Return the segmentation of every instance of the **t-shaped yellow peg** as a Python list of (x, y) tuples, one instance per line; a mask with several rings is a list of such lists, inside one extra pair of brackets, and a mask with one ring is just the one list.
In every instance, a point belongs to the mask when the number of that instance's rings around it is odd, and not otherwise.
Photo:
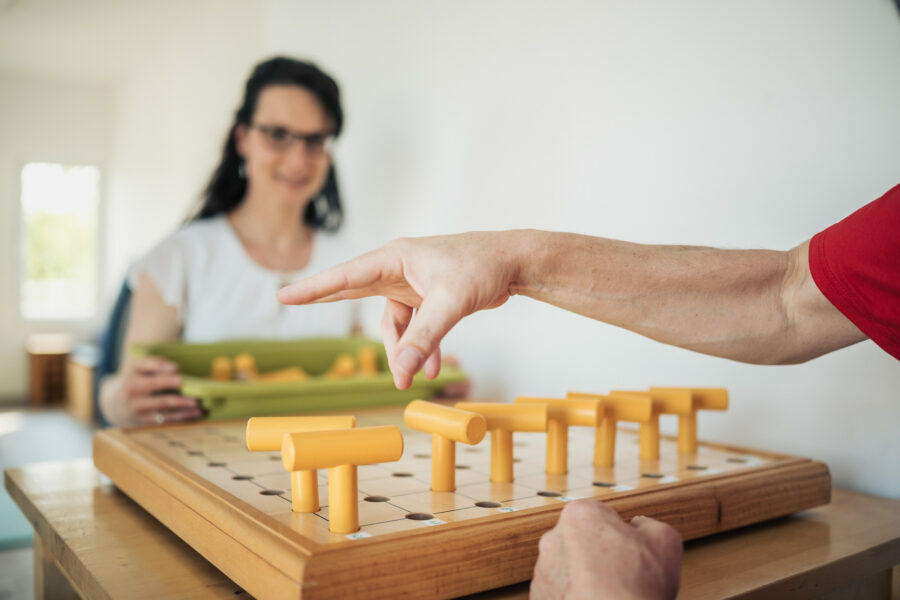
[(650, 387), (649, 392), (653, 397), (655, 402), (670, 404), (669, 408), (678, 415), (679, 422), (678, 429), (678, 448), (680, 454), (696, 454), (698, 445), (697, 424), (697, 410), (727, 410), (729, 401), (728, 390), (724, 388)]
[(412, 429), (432, 434), (432, 476), (431, 487), (432, 491), (451, 492), (455, 490), (455, 474), (456, 464), (455, 455), (456, 441), (472, 445), (481, 442), (485, 435), (487, 426), (485, 418), (481, 414), (415, 399), (405, 409), (404, 418), (406, 425)]
[(231, 381), (233, 368), (231, 359), (225, 356), (214, 357), (211, 366), (211, 372), (210, 379), (217, 381)]
[[(283, 438), (286, 433), (319, 430), (350, 429), (356, 426), (355, 416), (296, 416), (292, 417), (254, 417), (248, 421), (246, 429), (246, 444), (250, 451), (281, 451)], [(316, 469), (296, 470), (291, 472), (291, 488), (292, 508), (293, 512), (315, 512), (319, 510), (318, 480)]]
[[(666, 409), (674, 407), (659, 402), (648, 392), (613, 390), (606, 397), (613, 398), (637, 399), (642, 402), (650, 401), (652, 406), (650, 419), (645, 423), (640, 423), (639, 434), (639, 459), (644, 460), (658, 460), (660, 456), (660, 441), (659, 418), (660, 413), (669, 411)], [(680, 408), (681, 404), (676, 403), (676, 406)]]
[(602, 404), (602, 419), (596, 431), (593, 465), (597, 467), (614, 467), (616, 440), (618, 421), (635, 422), (640, 425), (640, 448), (639, 452), (641, 460), (651, 460), (659, 457), (659, 440), (658, 415), (654, 412), (652, 400), (649, 396), (616, 396), (569, 392), (566, 398), (577, 399), (595, 399)]
[(285, 468), (292, 471), (328, 468), (329, 530), (334, 533), (346, 534), (356, 532), (359, 528), (358, 489), (357, 466), (397, 461), (403, 454), (403, 439), (400, 430), (395, 425), (354, 429), (285, 433), (282, 444), (282, 461)]
[(481, 414), (486, 419), (487, 427), (491, 434), (491, 482), (506, 483), (513, 481), (513, 448), (512, 433), (518, 431), (542, 432), (547, 430), (547, 404), (522, 404), (459, 402), (455, 407)]
[(592, 398), (555, 398), (517, 397), (514, 403), (525, 404), (547, 404), (547, 445), (546, 474), (562, 475), (568, 472), (568, 426), (585, 426), (597, 428), (602, 418), (601, 402)]

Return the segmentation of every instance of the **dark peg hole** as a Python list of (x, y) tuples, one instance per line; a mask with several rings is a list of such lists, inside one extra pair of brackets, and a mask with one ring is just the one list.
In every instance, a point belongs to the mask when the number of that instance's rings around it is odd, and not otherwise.
[(390, 500), (390, 498), (389, 497), (381, 496), (369, 496), (364, 498), (365, 501), (370, 502), (386, 502)]
[(279, 496), (283, 494), (284, 492), (280, 490), (268, 489), (267, 490), (263, 490), (259, 492), (260, 495), (271, 496)]
[(281, 461), (282, 459), (280, 455), (273, 455), (268, 457), (270, 461)]
[(502, 506), (499, 502), (489, 501), (479, 501), (475, 503), (476, 506), (484, 508), (498, 508)]
[(727, 459), (728, 462), (735, 463), (739, 463), (743, 464), (748, 462), (747, 459), (739, 457), (731, 457)]
[(221, 462), (210, 462), (206, 464), (209, 467), (225, 467), (227, 463)]
[(515, 463), (520, 463), (524, 460), (521, 458), (514, 458), (513, 461)]
[(170, 440), (168, 443), (169, 446), (174, 447), (184, 447), (184, 442), (183, 442), (176, 440)]
[(423, 459), (427, 459), (431, 458), (431, 455), (427, 453), (419, 453), (412, 455), (415, 457), (413, 458)]
[(419, 521), (429, 520), (434, 518), (433, 514), (423, 513), (409, 513), (404, 516), (408, 519)]
[(644, 473), (643, 472), (642, 477), (646, 478), (655, 479), (660, 479), (664, 477), (664, 475), (659, 473)]
[(160, 432), (155, 432), (151, 435), (155, 438), (160, 439), (165, 439), (168, 437), (167, 434)]
[(459, 470), (466, 470), (470, 469), (470, 466), (469, 465), (459, 464), (460, 465), (456, 465), (456, 469)]
[(513, 445), (515, 447), (526, 447), (528, 446), (527, 442), (521, 441), (516, 441), (518, 442), (514, 442)]
[(241, 440), (240, 438), (233, 436), (224, 436), (224, 441), (233, 443), (236, 442), (240, 442)]
[(391, 474), (395, 477), (399, 477), (403, 478), (412, 477), (413, 475), (412, 473), (400, 472), (399, 472)]
[(202, 456), (204, 452), (197, 450), (189, 450), (188, 449), (187, 454), (193, 456)]
[(594, 483), (593, 481), (593, 486), (608, 488), (611, 488), (616, 486), (616, 482), (599, 481), (595, 481)]
[(545, 491), (539, 491), (538, 494), (539, 496), (550, 497), (559, 497), (563, 495), (560, 492), (544, 490)]
[(472, 453), (478, 453), (482, 452), (481, 448), (475, 447), (466, 447), (462, 450), (465, 452)]
[(708, 467), (704, 465), (688, 465), (687, 468), (689, 470), (699, 471), (706, 470)]
[(236, 475), (231, 478), (234, 480), (244, 481), (253, 479), (253, 476), (249, 475)]

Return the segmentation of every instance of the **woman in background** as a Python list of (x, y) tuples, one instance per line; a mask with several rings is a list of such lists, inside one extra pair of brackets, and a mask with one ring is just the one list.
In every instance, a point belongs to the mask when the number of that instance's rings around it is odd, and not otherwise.
[(294, 280), (340, 261), (339, 242), (327, 235), (339, 229), (343, 215), (331, 153), (331, 143), (341, 132), (343, 119), (338, 86), (332, 78), (312, 64), (278, 56), (256, 66), (246, 85), (244, 98), (226, 138), (222, 157), (204, 193), (204, 202), (194, 220), (156, 245), (128, 274), (133, 296), (120, 370), (103, 381), (99, 402), (105, 419), (116, 425), (134, 425), (196, 419), (203, 414), (196, 400), (178, 394), (181, 378), (174, 363), (158, 357), (131, 358), (126, 349), (133, 344), (179, 340), (201, 342), (248, 338), (286, 338), (348, 335), (354, 327), (354, 309), (340, 304), (319, 305), (301, 310), (286, 308), (275, 300), (277, 290)]

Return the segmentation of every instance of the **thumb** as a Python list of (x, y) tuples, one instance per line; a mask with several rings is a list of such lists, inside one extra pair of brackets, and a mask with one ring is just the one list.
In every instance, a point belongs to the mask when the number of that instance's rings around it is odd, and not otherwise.
[(393, 361), (394, 366), (405, 375), (412, 376), (421, 369), (425, 362), (426, 358), (434, 354), (439, 350), (440, 342), (449, 331), (464, 315), (459, 305), (451, 293), (437, 290), (424, 298), (408, 327), (397, 344), (397, 352)]

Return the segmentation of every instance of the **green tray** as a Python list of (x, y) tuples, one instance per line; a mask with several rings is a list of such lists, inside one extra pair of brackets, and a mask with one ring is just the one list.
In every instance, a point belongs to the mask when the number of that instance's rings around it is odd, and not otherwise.
[[(210, 419), (223, 419), (399, 404), (435, 396), (448, 384), (467, 380), (467, 376), (460, 369), (443, 365), (439, 377), (429, 381), (420, 373), (414, 378), (411, 388), (402, 391), (395, 388), (391, 374), (387, 370), (387, 361), (382, 343), (364, 338), (312, 338), (292, 341), (254, 340), (238, 340), (203, 344), (178, 342), (137, 345), (129, 349), (135, 357), (152, 355), (166, 358), (176, 363), (183, 377), (182, 395), (198, 398)], [(208, 378), (213, 358), (220, 356), (232, 357), (243, 352), (253, 355), (261, 373), (298, 365), (313, 377), (305, 381), (268, 383), (214, 381)], [(379, 373), (374, 376), (334, 380), (317, 377), (332, 366), (337, 356), (344, 353), (355, 354), (358, 349), (365, 346), (372, 347), (378, 353)]]

